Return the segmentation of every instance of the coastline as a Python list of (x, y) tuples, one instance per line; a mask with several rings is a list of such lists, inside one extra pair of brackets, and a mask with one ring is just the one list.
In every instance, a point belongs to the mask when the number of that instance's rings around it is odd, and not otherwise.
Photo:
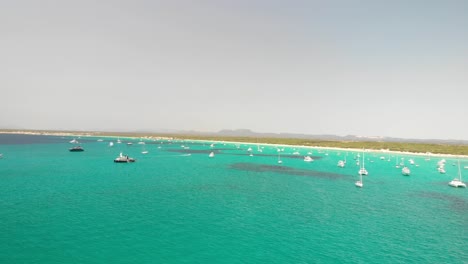
[[(362, 153), (363, 149), (351, 148), (328, 147), (318, 146), (293, 145), (287, 144), (278, 144), (264, 143), (246, 142), (228, 141), (212, 140), (208, 140), (186, 139), (181, 139), (184, 141), (188, 141), (209, 142), (217, 144), (218, 143), (222, 144), (226, 143), (244, 145), (250, 145), (255, 146), (259, 145), (263, 146), (280, 147), (296, 148), (311, 149), (331, 150), (347, 152), (351, 152)], [(439, 157), (444, 158), (461, 158), (468, 159), (468, 155), (443, 154), (433, 153), (410, 152), (389, 150), (364, 149), (363, 151), (367, 153), (397, 154), (399, 155), (414, 156)]]
[(387, 149), (355, 148), (334, 147), (307, 145), (301, 145), (278, 143), (260, 143), (244, 141), (237, 141), (214, 139), (202, 139), (190, 138), (190, 136), (182, 136), (185, 138), (179, 138), (176, 136), (156, 136), (144, 134), (138, 136), (132, 135), (136, 133), (114, 132), (92, 132), (68, 131), (70, 132), (62, 131), (52, 131), (40, 130), (36, 131), (26, 130), (10, 130), (0, 130), (0, 134), (36, 135), (53, 136), (82, 137), (111, 138), (157, 140), (165, 140), (190, 141), (205, 142), (239, 144), (256, 146), (257, 145), (276, 147), (301, 148), (308, 149), (331, 150), (349, 152), (363, 152), (363, 151), (371, 153), (391, 154), (411, 156), (442, 157), (440, 158), (458, 158), (467, 159), (468, 155), (458, 154), (437, 153), (425, 152), (400, 151)]

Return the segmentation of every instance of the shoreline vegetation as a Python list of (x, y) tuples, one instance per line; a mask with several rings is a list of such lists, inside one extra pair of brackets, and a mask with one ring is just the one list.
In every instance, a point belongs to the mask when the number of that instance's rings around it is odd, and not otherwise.
[(460, 145), (425, 143), (392, 142), (374, 141), (335, 141), (307, 139), (287, 138), (246, 137), (224, 136), (196, 135), (173, 134), (161, 133), (147, 133), (143, 132), (139, 133), (133, 132), (107, 132), (85, 131), (65, 131), (43, 130), (0, 129), (0, 134), (14, 134), (37, 135), (66, 136), (114, 137), (131, 138), (155, 139), (178, 140), (194, 140), (257, 144), (262, 144), (320, 148), (340, 149), (350, 151), (358, 151), (367, 150), (387, 152), (397, 152), (407, 154), (411, 154), (433, 156), (441, 155), (456, 156), (468, 156), (468, 145)]

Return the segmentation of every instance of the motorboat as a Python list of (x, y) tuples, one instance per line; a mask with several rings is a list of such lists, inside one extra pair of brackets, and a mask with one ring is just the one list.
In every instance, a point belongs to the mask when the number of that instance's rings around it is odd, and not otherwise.
[(309, 156), (305, 156), (304, 159), (305, 162), (313, 162), (314, 161), (313, 158), (312, 158)]
[(80, 146), (76, 146), (71, 148), (68, 150), (71, 152), (81, 152), (85, 150)]
[(123, 155), (121, 151), (120, 156), (115, 159), (114, 160), (115, 163), (128, 163), (137, 161), (135, 159), (130, 157), (127, 155)]

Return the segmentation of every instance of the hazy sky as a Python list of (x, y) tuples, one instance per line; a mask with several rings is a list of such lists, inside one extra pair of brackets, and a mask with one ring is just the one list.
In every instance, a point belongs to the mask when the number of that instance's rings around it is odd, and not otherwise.
[(245, 128), (260, 132), (291, 132), (295, 133), (382, 136), (413, 138), (468, 139), (468, 1), (419, 0), (267, 1), (244, 0), (216, 1), (61, 1), (42, 1), (0, 0), (0, 128), (124, 130), (173, 129), (206, 131)]

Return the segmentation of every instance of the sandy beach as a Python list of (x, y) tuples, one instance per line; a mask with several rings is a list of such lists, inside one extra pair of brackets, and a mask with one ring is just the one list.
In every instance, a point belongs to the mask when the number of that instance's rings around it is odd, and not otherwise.
[(264, 146), (287, 148), (299, 148), (307, 150), (312, 150), (316, 149), (323, 150), (330, 150), (361, 153), (362, 151), (377, 154), (391, 154), (395, 155), (418, 156), (432, 157), (451, 158), (460, 158), (464, 159), (468, 158), (468, 155), (460, 155), (448, 154), (432, 153), (428, 152), (424, 153), (418, 152), (413, 152), (397, 151), (385, 149), (369, 149), (347, 148), (316, 146), (293, 145), (287, 144), (255, 143), (256, 142), (243, 142), (223, 140), (211, 140), (207, 139), (205, 140), (185, 138), (186, 139), (180, 139), (176, 137), (150, 136), (145, 136), (111, 135), (101, 135), (97, 132), (85, 132), (81, 133), (73, 132), (51, 131), (35, 131), (10, 130), (6, 131), (0, 131), (0, 134), (11, 134), (34, 135), (62, 136), (73, 137), (86, 137), (131, 139), (160, 140), (171, 140), (181, 142), (189, 141), (219, 144), (229, 143), (230, 144), (255, 146), (259, 145)]

